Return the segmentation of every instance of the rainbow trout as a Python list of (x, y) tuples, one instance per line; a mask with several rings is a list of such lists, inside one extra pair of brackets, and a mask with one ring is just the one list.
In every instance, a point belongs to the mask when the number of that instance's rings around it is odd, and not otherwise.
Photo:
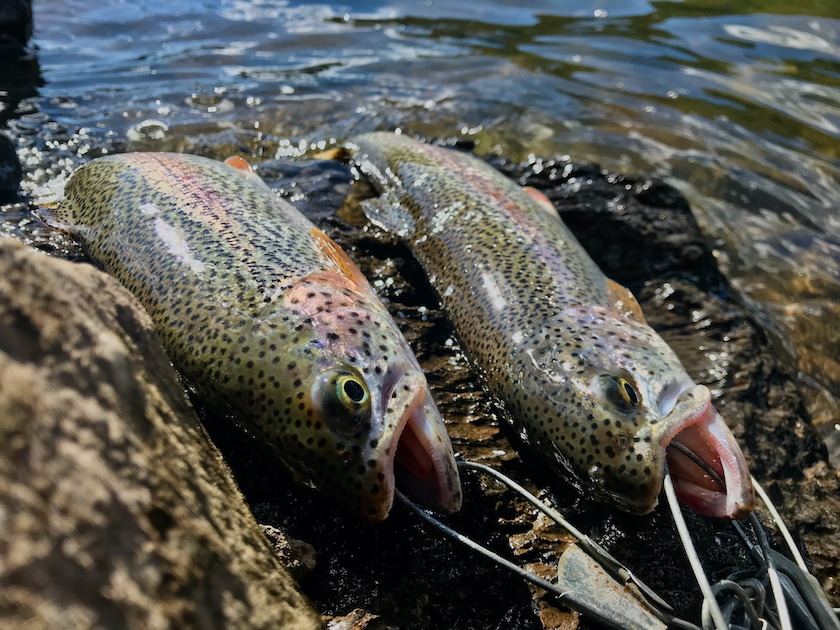
[[(403, 238), (423, 266), (461, 340), (464, 349), (492, 394), (503, 401), (519, 432), (561, 472), (581, 486), (611, 498), (627, 511), (644, 514), (656, 507), (667, 461), (680, 500), (706, 515), (739, 518), (754, 508), (754, 495), (748, 468), (734, 437), (711, 404), (709, 388), (693, 382), (670, 347), (648, 326), (632, 293), (606, 277), (564, 225), (550, 201), (541, 194), (519, 186), (477, 158), (389, 133), (374, 133), (354, 138), (347, 145), (357, 165), (382, 195), (365, 205), (371, 221)], [(672, 445), (672, 441), (682, 444), (708, 464), (725, 481), (725, 487)]]
[(65, 188), (65, 197), (49, 222), (74, 234), (96, 265), (118, 279), (147, 309), (172, 361), (201, 397), (223, 413), (231, 414), (274, 447), (293, 475), (371, 521), (384, 520), (392, 504), (395, 484), (424, 505), (443, 512), (455, 512), (461, 504), (460, 482), (450, 442), (423, 373), (407, 342), (359, 269), (341, 248), (288, 203), (277, 197), (240, 157), (223, 163), (191, 155), (138, 153), (99, 158), (77, 170)]

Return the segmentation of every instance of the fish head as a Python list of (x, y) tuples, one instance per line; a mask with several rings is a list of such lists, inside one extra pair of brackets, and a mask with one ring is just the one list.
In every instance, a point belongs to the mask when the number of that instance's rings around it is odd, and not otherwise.
[[(624, 510), (643, 515), (656, 507), (667, 462), (679, 499), (702, 514), (739, 519), (754, 508), (754, 495), (747, 463), (728, 427), (712, 405), (708, 387), (694, 383), (671, 348), (649, 326), (607, 308), (582, 306), (565, 309), (553, 326), (567, 326), (566, 342), (546, 348), (536, 344), (527, 352), (536, 371), (542, 397), (550, 401), (554, 417), (542, 419), (554, 451), (575, 474), (610, 497)], [(673, 445), (679, 443), (695, 454), (724, 481), (723, 486)]]
[(308, 316), (296, 328), (295, 359), (290, 361), (282, 431), (283, 456), (297, 476), (373, 523), (385, 519), (392, 505), (396, 486), (409, 497), (428, 508), (447, 513), (459, 510), (461, 503), (460, 480), (449, 437), (424, 375), (411, 350), (392, 318), (381, 307), (359, 305), (331, 307)]

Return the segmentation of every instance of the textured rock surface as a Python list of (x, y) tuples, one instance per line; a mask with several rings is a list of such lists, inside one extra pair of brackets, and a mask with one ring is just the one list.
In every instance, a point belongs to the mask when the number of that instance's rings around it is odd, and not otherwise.
[(246, 506), (226, 465), (198, 422), (143, 310), (117, 283), (88, 265), (76, 265), (37, 254), (8, 239), (0, 239), (0, 626), (7, 629), (68, 628), (317, 628), (322, 623), (280, 563)]

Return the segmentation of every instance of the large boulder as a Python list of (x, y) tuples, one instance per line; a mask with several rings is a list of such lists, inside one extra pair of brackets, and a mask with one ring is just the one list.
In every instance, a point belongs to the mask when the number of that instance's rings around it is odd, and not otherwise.
[(87, 264), (74, 264), (35, 253), (7, 238), (0, 240), (0, 626), (7, 629), (75, 628), (319, 628), (322, 622), (279, 561), (247, 507), (226, 464), (205, 433), (155, 335), (151, 321), (133, 297), (116, 282)]

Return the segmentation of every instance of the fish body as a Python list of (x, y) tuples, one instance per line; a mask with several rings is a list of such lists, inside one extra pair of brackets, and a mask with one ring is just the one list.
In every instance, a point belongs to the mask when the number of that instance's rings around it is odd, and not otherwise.
[[(352, 139), (347, 146), (360, 170), (369, 178), (381, 196), (366, 203), (366, 212), (373, 222), (403, 238), (423, 266), (461, 340), (468, 357), (484, 379), (489, 391), (504, 402), (519, 432), (563, 473), (581, 486), (605, 494), (627, 511), (646, 514), (656, 506), (667, 460), (679, 498), (702, 513), (737, 518), (754, 508), (754, 497), (748, 468), (734, 437), (711, 404), (709, 388), (695, 384), (671, 349), (647, 323), (631, 292), (607, 278), (560, 219), (550, 200), (535, 191), (523, 188), (475, 157), (388, 133), (372, 133)], [(670, 445), (672, 439), (686, 445), (725, 479), (725, 488)]]
[(203, 400), (247, 426), (273, 446), (294, 475), (372, 522), (384, 519), (392, 504), (396, 475), (405, 492), (427, 506), (445, 512), (457, 511), (461, 501), (460, 483), (451, 445), (423, 374), (407, 342), (361, 272), (342, 249), (289, 204), (281, 199), (238, 157), (224, 163), (196, 156), (159, 153), (136, 153), (98, 158), (74, 173), (50, 222), (73, 233), (96, 264), (128, 288), (149, 312), (171, 360)]

